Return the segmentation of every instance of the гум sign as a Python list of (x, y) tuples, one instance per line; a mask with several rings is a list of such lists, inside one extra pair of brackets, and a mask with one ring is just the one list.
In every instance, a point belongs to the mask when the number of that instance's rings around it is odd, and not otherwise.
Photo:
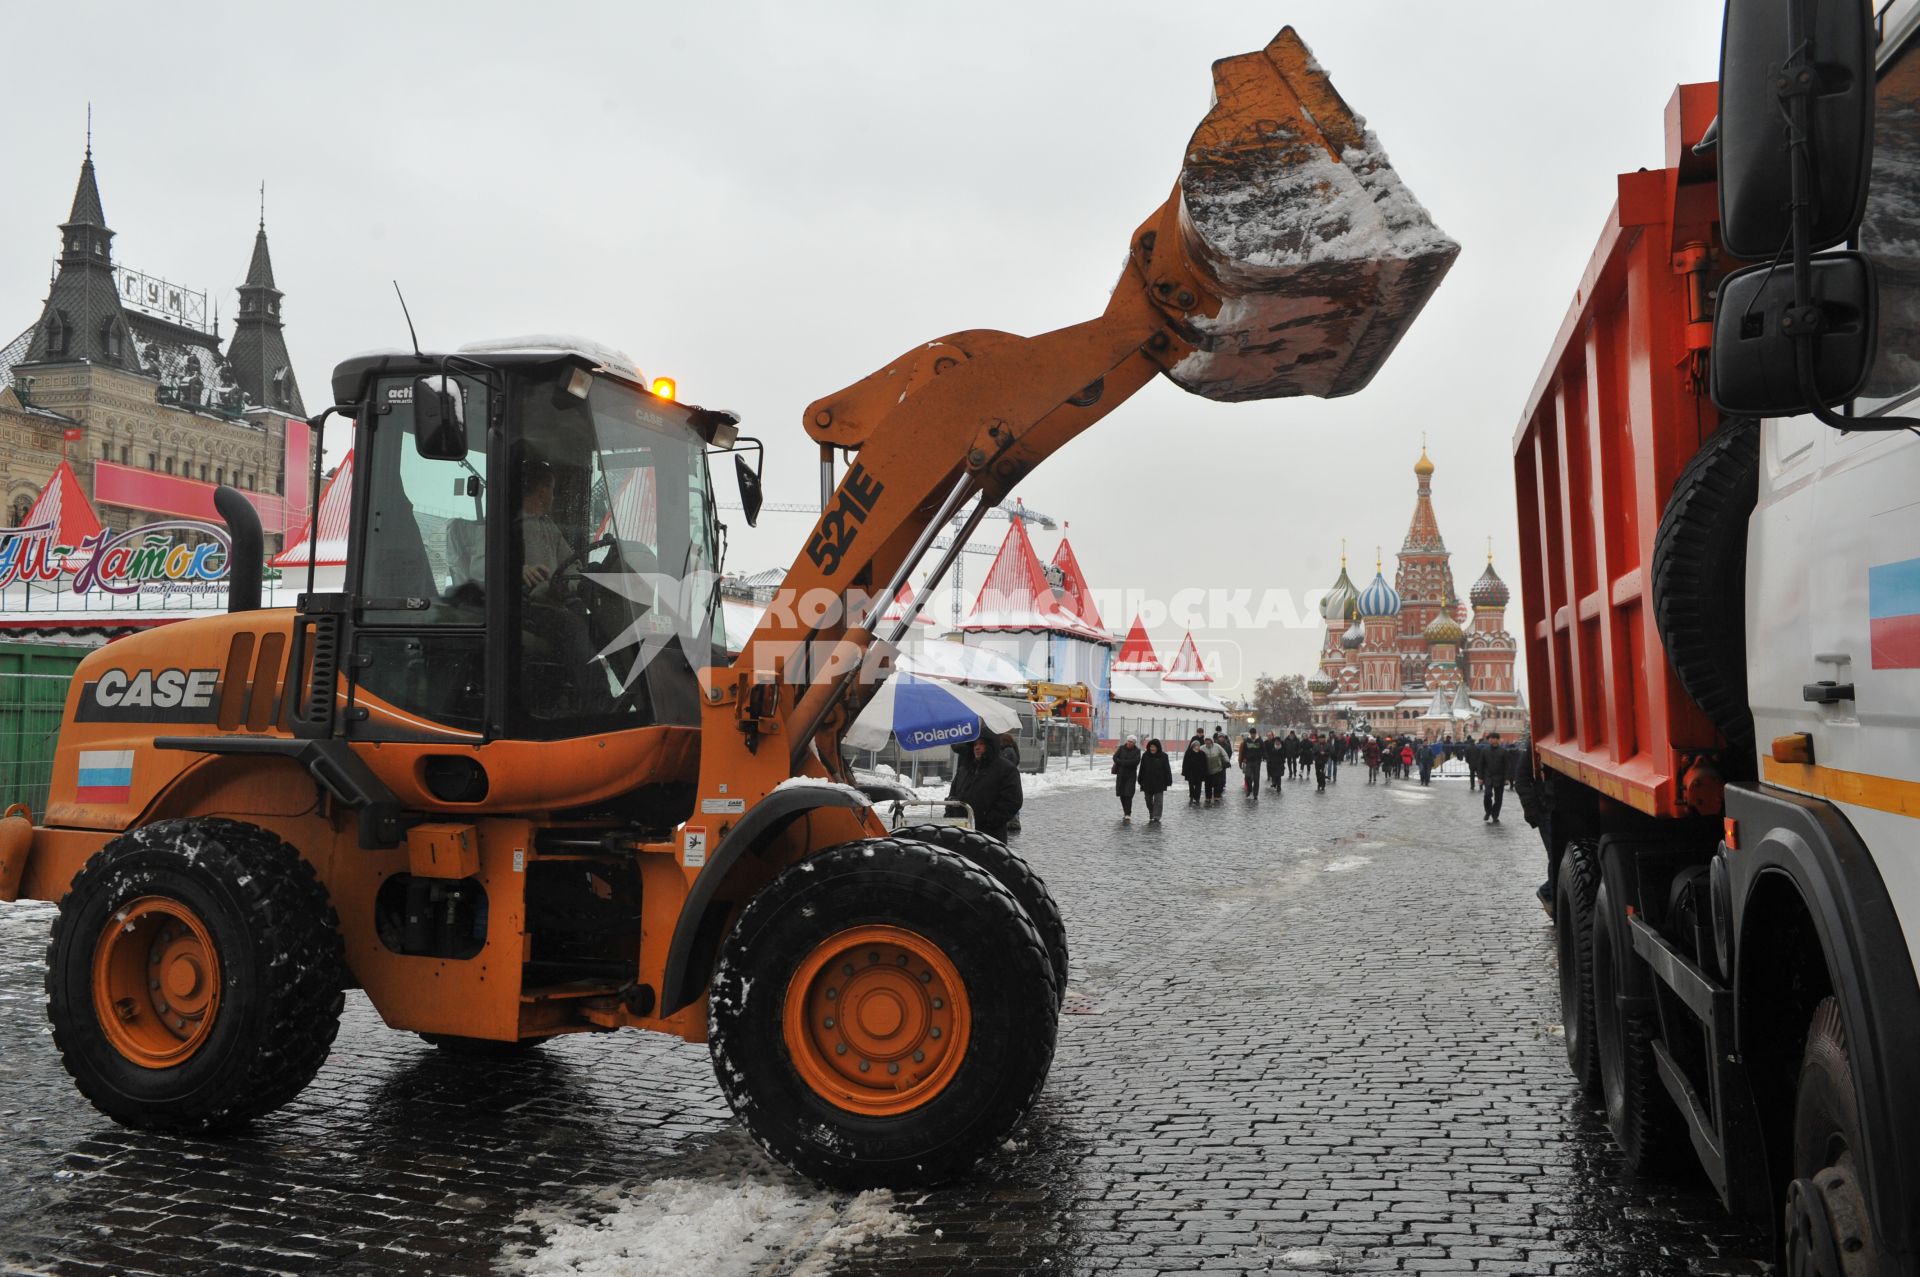
[[(149, 524), (121, 533), (104, 531), (84, 539), (79, 546), (55, 544), (55, 526), (46, 524), (0, 530), (0, 589), (19, 582), (46, 584), (70, 578), (74, 593), (101, 592), (124, 595), (147, 591), (191, 591), (211, 589), (228, 576), (231, 544), (224, 527), (190, 520), (168, 520)], [(207, 539), (197, 544), (186, 544), (178, 536), (187, 531)]]

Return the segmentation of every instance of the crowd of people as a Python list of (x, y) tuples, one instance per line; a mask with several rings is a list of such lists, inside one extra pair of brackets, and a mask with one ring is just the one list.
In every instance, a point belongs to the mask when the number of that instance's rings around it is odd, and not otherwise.
[[(1285, 782), (1312, 779), (1318, 793), (1337, 780), (1341, 765), (1366, 766), (1369, 785), (1399, 779), (1430, 785), (1434, 771), (1453, 758), (1466, 763), (1469, 792), (1480, 793), (1484, 822), (1499, 823), (1505, 791), (1528, 767), (1524, 748), (1505, 742), (1499, 732), (1421, 742), (1410, 737), (1346, 732), (1248, 731), (1236, 741), (1221, 727), (1209, 735), (1198, 730), (1185, 744), (1178, 775), (1187, 786), (1189, 807), (1209, 806), (1224, 801), (1228, 772), (1238, 765), (1243, 795), (1257, 801), (1262, 791), (1283, 792)], [(1131, 734), (1113, 755), (1111, 768), (1125, 823), (1131, 823), (1135, 796), (1143, 798), (1149, 824), (1163, 819), (1165, 793), (1175, 785), (1172, 756), (1157, 737), (1142, 744)]]

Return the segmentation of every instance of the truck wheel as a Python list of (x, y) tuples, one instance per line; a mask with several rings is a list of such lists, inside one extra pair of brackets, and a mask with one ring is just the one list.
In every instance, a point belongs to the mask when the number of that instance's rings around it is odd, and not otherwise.
[(747, 1131), (777, 1160), (819, 1181), (849, 1188), (920, 1186), (958, 1177), (999, 1144), (1027, 1114), (1050, 1068), (1057, 1022), (1050, 962), (1041, 938), (1010, 893), (983, 870), (955, 852), (924, 843), (885, 837), (837, 846), (785, 870), (746, 906), (725, 943), (709, 999), (709, 1046), (720, 1086)]
[(1603, 849), (1601, 881), (1595, 899), (1590, 969), (1592, 982), (1597, 1072), (1607, 1121), (1630, 1174), (1649, 1175), (1670, 1165), (1680, 1143), (1679, 1116), (1658, 1075), (1652, 1047), (1658, 1031), (1647, 974), (1632, 950), (1626, 911), (1625, 877), (1619, 858)]
[(79, 1089), (102, 1113), (127, 1126), (178, 1131), (232, 1129), (279, 1107), (302, 1091), (329, 1055), (343, 1004), (344, 966), (337, 917), (311, 866), (273, 833), (222, 818), (158, 821), (113, 839), (87, 862), (60, 903), (47, 951), (48, 1012), (56, 1046)]
[(1746, 683), (1744, 590), (1748, 518), (1756, 505), (1760, 434), (1754, 422), (1727, 423), (1701, 447), (1679, 474), (1657, 531), (1652, 556), (1652, 597), (1657, 626), (1675, 673), (1684, 689), (1726, 738), (1738, 758), (1752, 757), (1754, 730)]
[(1057, 1005), (1064, 1001), (1069, 971), (1069, 957), (1065, 925), (1055, 901), (1043, 879), (1023, 859), (999, 841), (980, 831), (927, 823), (897, 830), (896, 838), (931, 843), (963, 855), (1003, 884), (1019, 903), (1044, 941), (1054, 974)]
[(1562, 1023), (1569, 1066), (1585, 1095), (1596, 1096), (1600, 1089), (1594, 1046), (1594, 996), (1591, 957), (1595, 905), (1599, 876), (1596, 844), (1589, 838), (1570, 839), (1561, 854), (1555, 887), (1555, 920)]
[(1816, 1006), (1810, 1025), (1798, 1086), (1794, 1120), (1793, 1175), (1785, 1197), (1785, 1251), (1787, 1277), (1876, 1277), (1890, 1269), (1872, 1220), (1863, 1165), (1856, 1153), (1862, 1141), (1854, 1078), (1837, 1000), (1828, 996)]

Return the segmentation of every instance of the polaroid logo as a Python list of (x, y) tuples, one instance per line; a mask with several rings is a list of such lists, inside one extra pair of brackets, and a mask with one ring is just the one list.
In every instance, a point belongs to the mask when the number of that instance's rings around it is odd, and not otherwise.
[(977, 724), (969, 723), (957, 727), (916, 729), (909, 732), (906, 743), (921, 746), (969, 741), (977, 736)]

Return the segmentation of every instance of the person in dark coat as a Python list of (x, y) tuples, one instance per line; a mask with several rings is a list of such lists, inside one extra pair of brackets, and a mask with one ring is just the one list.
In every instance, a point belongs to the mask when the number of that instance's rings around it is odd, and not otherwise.
[(1339, 766), (1345, 751), (1343, 739), (1340, 735), (1331, 733), (1323, 739), (1327, 775), (1327, 779), (1336, 783)]
[(1381, 749), (1377, 739), (1369, 737), (1363, 747), (1363, 757), (1368, 770), (1368, 784), (1372, 785), (1378, 781), (1381, 758)]
[(1159, 739), (1150, 738), (1138, 764), (1138, 783), (1146, 804), (1149, 823), (1158, 823), (1162, 816), (1165, 791), (1172, 786), (1172, 772), (1170, 759)]
[(982, 832), (1001, 841), (1006, 841), (1010, 821), (1017, 815), (1023, 801), (1019, 769), (997, 742), (982, 738), (972, 744), (972, 765), (950, 791), (948, 798), (967, 803), (973, 812), (975, 826)]
[(1435, 761), (1436, 745), (1423, 743), (1416, 748), (1419, 783), (1423, 786), (1429, 786)]
[(1469, 737), (1462, 746), (1462, 755), (1467, 764), (1468, 770), (1470, 792), (1479, 787), (1482, 747), (1479, 742)]
[(1130, 823), (1132, 804), (1137, 782), (1137, 774), (1142, 757), (1136, 736), (1130, 734), (1114, 754), (1110, 770), (1116, 778), (1115, 791), (1120, 800), (1123, 812), (1123, 823)]
[(1502, 743), (1500, 733), (1491, 731), (1486, 737), (1482, 753), (1482, 770), (1483, 822), (1498, 823), (1508, 780), (1508, 752)]
[(1240, 742), (1239, 751), (1239, 764), (1243, 774), (1243, 794), (1258, 800), (1260, 787), (1260, 779), (1264, 755), (1261, 741), (1256, 731), (1250, 728)]
[(1284, 747), (1276, 732), (1270, 729), (1263, 743), (1262, 757), (1271, 788), (1276, 792), (1282, 791), (1282, 771), (1284, 764)]
[(1313, 773), (1316, 783), (1316, 792), (1324, 792), (1327, 781), (1328, 766), (1331, 749), (1328, 741), (1315, 734), (1310, 739), (1308, 745)]
[(1210, 776), (1205, 737), (1197, 732), (1189, 742), (1182, 761), (1181, 776), (1188, 783), (1190, 794), (1190, 806), (1201, 806), (1203, 791)]

